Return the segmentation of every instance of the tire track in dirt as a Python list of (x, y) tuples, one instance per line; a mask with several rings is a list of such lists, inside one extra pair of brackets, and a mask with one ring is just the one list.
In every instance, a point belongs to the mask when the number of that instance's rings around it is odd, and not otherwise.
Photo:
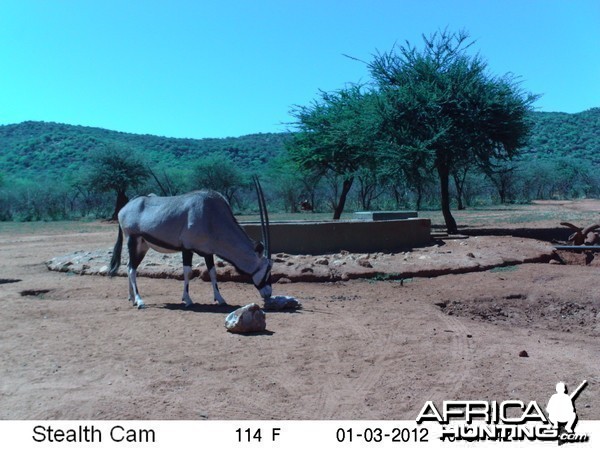
[[(352, 348), (344, 348), (344, 354), (340, 354), (340, 350), (335, 350), (333, 345), (329, 345), (326, 350), (332, 357), (335, 367), (346, 367), (346, 373), (339, 373), (329, 376), (321, 392), (319, 408), (315, 412), (318, 417), (324, 419), (347, 419), (372, 416), (371, 408), (365, 403), (368, 395), (385, 373), (385, 367), (380, 363), (386, 355), (380, 354), (366, 354), (369, 348), (387, 349), (394, 337), (393, 333), (386, 334), (376, 333), (373, 326), (362, 325), (362, 319), (345, 314), (338, 314), (343, 323), (335, 325), (343, 329), (347, 329), (357, 343), (370, 343), (366, 347), (361, 345), (355, 353)], [(353, 417), (343, 417), (346, 410), (353, 411)]]
[[(278, 389), (277, 402), (282, 398), (289, 402), (286, 418), (301, 419), (325, 419), (324, 412), (327, 408), (329, 393), (335, 389), (335, 384), (330, 383), (331, 377), (328, 377), (327, 382), (312, 379), (313, 366), (317, 366), (320, 371), (327, 370), (327, 362), (335, 359), (335, 355), (327, 341), (319, 340), (319, 330), (314, 330), (314, 338), (303, 340), (306, 331), (302, 325), (302, 317), (306, 314), (317, 314), (325, 316), (334, 316), (331, 312), (326, 309), (303, 303), (303, 309), (296, 314), (280, 313), (284, 317), (297, 318), (298, 322), (290, 336), (285, 342), (274, 339), (267, 349), (271, 356), (270, 364), (288, 369), (280, 372), (271, 381), (272, 389)], [(297, 352), (297, 341), (313, 350), (309, 358), (305, 354), (305, 349)], [(302, 335), (297, 337), (296, 333)]]
[(440, 321), (444, 327), (443, 333), (451, 333), (452, 337), (448, 351), (448, 358), (447, 362), (444, 366), (443, 372), (439, 372), (436, 378), (436, 384), (429, 389), (426, 395), (422, 396), (421, 401), (417, 403), (419, 408), (412, 411), (412, 417), (417, 417), (420, 410), (426, 401), (433, 401), (437, 404), (441, 404), (444, 400), (456, 400), (456, 395), (470, 378), (471, 371), (474, 365), (474, 345), (469, 337), (471, 333), (461, 320), (437, 310), (433, 316)]
[[(399, 361), (411, 355), (403, 355), (398, 346), (406, 344), (411, 345), (410, 337), (405, 334), (400, 326), (395, 332), (388, 327), (380, 332), (378, 326), (365, 324), (363, 315), (359, 317), (328, 310), (314, 309), (313, 313), (333, 314), (335, 318), (335, 328), (345, 332), (337, 338), (348, 342), (341, 350), (338, 342), (320, 341), (320, 349), (315, 349), (314, 359), (320, 361), (330, 361), (323, 369), (328, 375), (313, 394), (309, 417), (320, 419), (380, 418), (381, 406), (376, 404), (377, 410), (370, 406), (368, 400), (369, 396), (387, 384), (385, 379), (387, 370), (396, 370)], [(445, 351), (448, 355), (446, 362), (435, 374), (431, 388), (411, 398), (416, 406), (410, 413), (414, 418), (428, 399), (439, 402), (453, 397), (469, 378), (473, 363), (471, 343), (468, 337), (469, 331), (459, 319), (437, 312), (428, 316), (430, 325), (452, 336), (447, 345)], [(293, 391), (293, 387), (289, 380), (279, 380), (288, 390)], [(279, 352), (273, 352), (278, 354), (277, 361), (285, 360), (286, 355)], [(338, 368), (335, 373), (327, 367)]]
[[(298, 386), (300, 381), (290, 361), (295, 347), (294, 334), (299, 331), (295, 328), (287, 334), (278, 327), (278, 319), (282, 317), (301, 320), (301, 315), (306, 312), (302, 310), (296, 313), (286, 312), (273, 312), (265, 311), (267, 316), (267, 330), (273, 330), (263, 335), (252, 336), (252, 349), (248, 351), (245, 337), (235, 345), (232, 356), (235, 362), (235, 352), (253, 352), (255, 365), (248, 367), (237, 365), (230, 369), (229, 386), (225, 388), (217, 387), (214, 394), (216, 400), (208, 413), (209, 418), (226, 419), (260, 419), (267, 420), (274, 419), (307, 418), (311, 417), (298, 417), (305, 409), (296, 410), (298, 403), (295, 399), (298, 395)], [(273, 413), (273, 407), (279, 411), (286, 409), (286, 416), (278, 416)], [(237, 386), (247, 384), (249, 379), (252, 389), (239, 390)], [(289, 371), (277, 370), (271, 372), (270, 367), (289, 368)], [(227, 334), (233, 339), (238, 339), (234, 334)], [(286, 322), (289, 326), (294, 320), (290, 320)], [(286, 404), (287, 408), (282, 407), (281, 403)], [(225, 320), (225, 314), (219, 320)], [(243, 302), (237, 302), (242, 306)], [(234, 299), (232, 305), (236, 303)]]
[[(388, 328), (379, 332), (378, 326), (365, 326), (362, 318), (343, 315), (344, 321), (338, 326), (347, 327), (359, 341), (368, 345), (360, 345), (360, 350), (352, 360), (355, 377), (342, 374), (329, 377), (322, 393), (321, 404), (318, 411), (319, 417), (326, 419), (341, 418), (346, 410), (351, 410), (355, 416), (350, 418), (378, 417), (382, 408), (375, 411), (369, 406), (367, 401), (369, 394), (377, 390), (381, 384), (386, 385), (385, 377), (388, 370), (395, 370), (398, 360), (415, 357), (419, 364), (423, 364), (418, 355), (403, 355), (397, 346), (406, 341), (410, 346), (411, 337), (406, 335), (401, 328)], [(410, 417), (415, 417), (428, 399), (437, 402), (453, 399), (469, 379), (474, 363), (474, 345), (469, 337), (471, 333), (461, 320), (435, 310), (428, 318), (428, 325), (446, 332), (452, 337), (443, 349), (447, 355), (445, 364), (438, 366), (430, 387), (419, 395), (412, 398), (416, 408), (410, 411)], [(345, 355), (330, 348), (335, 366), (344, 368)], [(339, 392), (343, 392), (344, 398), (337, 396)]]
[[(345, 409), (362, 412), (358, 416), (364, 415), (364, 401), (366, 396), (383, 374), (384, 368), (379, 366), (372, 355), (366, 355), (359, 345), (357, 351), (352, 351), (351, 344), (340, 352), (336, 348), (339, 344), (336, 339), (326, 340), (319, 340), (319, 329), (313, 331), (318, 344), (309, 339), (313, 352), (307, 360), (297, 359), (292, 342), (280, 345), (274, 338), (264, 349), (271, 355), (270, 364), (290, 368), (270, 381), (270, 388), (278, 391), (278, 398), (295, 399), (300, 396), (295, 402), (290, 402), (287, 418), (310, 419), (334, 419), (342, 417)], [(387, 341), (378, 341), (378, 336), (371, 328), (359, 324), (356, 317), (333, 312), (329, 310), (312, 304), (310, 308), (304, 308), (297, 317), (301, 322), (301, 314), (317, 314), (332, 317), (332, 319), (323, 321), (323, 326), (334, 327), (339, 330), (343, 330), (343, 336), (337, 337), (352, 342), (370, 342), (381, 348)], [(318, 381), (311, 379), (311, 373), (316, 370), (321, 374), (328, 373), (327, 379)], [(235, 408), (238, 412), (242, 404), (237, 404)], [(227, 413), (235, 415), (236, 411), (231, 410)], [(296, 317), (286, 313), (284, 317)], [(365, 362), (371, 357), (372, 363)], [(302, 324), (298, 324), (298, 329), (302, 328)]]

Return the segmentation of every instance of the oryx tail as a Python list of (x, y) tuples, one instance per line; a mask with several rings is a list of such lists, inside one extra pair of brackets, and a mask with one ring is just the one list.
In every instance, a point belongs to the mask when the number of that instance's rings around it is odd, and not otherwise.
[(120, 266), (121, 262), (121, 258), (123, 242), (123, 232), (120, 224), (118, 230), (118, 235), (117, 240), (113, 249), (113, 252), (110, 264), (109, 272), (109, 276), (112, 277), (116, 275)]

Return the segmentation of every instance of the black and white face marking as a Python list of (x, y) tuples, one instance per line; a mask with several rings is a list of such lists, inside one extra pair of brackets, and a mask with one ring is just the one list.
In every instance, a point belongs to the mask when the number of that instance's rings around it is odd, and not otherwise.
[(269, 299), (272, 295), (271, 277), (272, 261), (268, 259), (263, 258), (260, 265), (258, 269), (252, 276), (253, 282), (255, 286), (258, 290), (263, 299)]

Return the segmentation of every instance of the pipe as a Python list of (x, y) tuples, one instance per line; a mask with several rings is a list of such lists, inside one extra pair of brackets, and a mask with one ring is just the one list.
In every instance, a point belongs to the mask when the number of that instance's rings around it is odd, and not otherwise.
[(585, 250), (600, 251), (600, 245), (578, 245), (580, 246), (574, 245), (557, 245), (556, 244), (555, 249), (560, 250)]

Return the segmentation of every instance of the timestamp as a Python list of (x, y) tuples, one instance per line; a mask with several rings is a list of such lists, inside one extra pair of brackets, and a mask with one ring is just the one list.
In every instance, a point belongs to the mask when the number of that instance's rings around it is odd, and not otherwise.
[(338, 428), (336, 432), (336, 438), (339, 443), (348, 442), (362, 441), (366, 442), (395, 442), (402, 443), (429, 442), (428, 437), (429, 429), (418, 427), (411, 428), (401, 427), (397, 427), (387, 430), (378, 428), (365, 428), (360, 430), (352, 428)]

